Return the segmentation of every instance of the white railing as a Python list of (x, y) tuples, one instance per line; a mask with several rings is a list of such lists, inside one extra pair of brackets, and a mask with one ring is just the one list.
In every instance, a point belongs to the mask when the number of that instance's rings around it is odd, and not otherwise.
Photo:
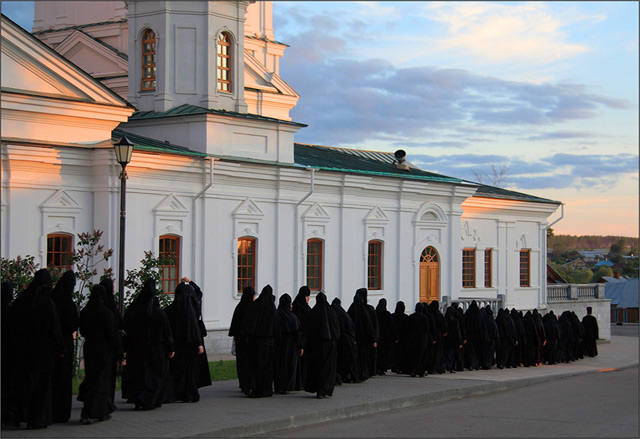
[(593, 299), (604, 299), (604, 284), (594, 283), (592, 284), (551, 284), (547, 285), (547, 302), (559, 301)]

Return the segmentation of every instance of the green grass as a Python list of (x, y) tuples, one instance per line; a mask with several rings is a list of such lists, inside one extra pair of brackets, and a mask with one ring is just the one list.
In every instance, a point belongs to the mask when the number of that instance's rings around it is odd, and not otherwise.
[[(236, 364), (236, 360), (219, 360), (221, 361), (209, 362), (209, 370), (212, 381), (217, 381), (237, 379)], [(77, 395), (80, 384), (84, 378), (85, 374), (84, 369), (81, 369), (79, 373), (79, 377), (74, 377), (72, 383), (72, 389), (73, 395)], [(121, 390), (121, 381), (119, 376), (116, 383), (116, 390)]]

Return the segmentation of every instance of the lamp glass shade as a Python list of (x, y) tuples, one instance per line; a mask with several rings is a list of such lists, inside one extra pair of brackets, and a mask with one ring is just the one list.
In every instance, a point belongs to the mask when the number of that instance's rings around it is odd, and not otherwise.
[(115, 151), (116, 159), (121, 165), (127, 165), (131, 160), (132, 155), (134, 147), (134, 145), (129, 142), (127, 138), (124, 135), (114, 146)]

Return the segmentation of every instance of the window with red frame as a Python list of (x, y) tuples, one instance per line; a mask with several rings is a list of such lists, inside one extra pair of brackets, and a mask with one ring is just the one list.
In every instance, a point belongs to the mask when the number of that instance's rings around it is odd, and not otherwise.
[(463, 288), (475, 288), (476, 284), (475, 275), (475, 270), (476, 266), (475, 261), (475, 249), (463, 249), (462, 262), (462, 283)]
[(232, 83), (231, 78), (232, 74), (231, 65), (232, 67), (231, 44), (232, 38), (227, 32), (223, 32), (218, 36), (217, 55), (217, 87), (218, 91), (228, 92), (232, 92)]
[(380, 290), (382, 287), (382, 248), (383, 246), (381, 241), (373, 240), (368, 242), (368, 289), (373, 290)]
[(160, 281), (162, 289), (165, 293), (173, 293), (179, 282), (180, 276), (180, 237), (170, 235), (160, 236), (159, 247), (159, 258), (161, 262), (159, 266), (161, 278)]
[(245, 287), (249, 286), (255, 289), (256, 263), (256, 239), (247, 237), (238, 238), (237, 247), (237, 289), (238, 293), (241, 293)]
[(51, 234), (47, 236), (47, 269), (55, 269), (63, 272), (71, 269), (71, 258), (73, 250), (73, 239), (71, 235), (61, 234)]
[(142, 72), (141, 91), (154, 91), (156, 88), (156, 73), (157, 69), (156, 50), (156, 39), (155, 32), (148, 28), (144, 33), (142, 39)]
[(484, 285), (487, 289), (492, 287), (492, 249), (485, 249), (484, 256), (485, 270), (485, 274)]
[(520, 252), (520, 287), (530, 287), (530, 249), (521, 249)]
[(307, 285), (311, 291), (320, 291), (322, 288), (322, 279), (323, 269), (322, 265), (323, 261), (323, 241), (318, 239), (309, 239), (307, 242)]

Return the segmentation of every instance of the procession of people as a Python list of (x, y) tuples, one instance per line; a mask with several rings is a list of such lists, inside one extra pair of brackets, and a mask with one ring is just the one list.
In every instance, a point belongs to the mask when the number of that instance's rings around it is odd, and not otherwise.
[[(404, 302), (398, 301), (392, 314), (384, 297), (375, 306), (369, 304), (368, 289), (359, 287), (346, 311), (339, 297), (330, 301), (325, 292), (316, 292), (314, 307), (310, 306), (311, 290), (304, 285), (293, 300), (287, 292), (277, 300), (272, 287), (267, 284), (256, 297), (256, 290), (246, 286), (232, 316), (228, 335), (232, 337), (240, 392), (252, 399), (303, 391), (322, 399), (333, 397), (336, 386), (361, 383), (389, 372), (416, 377), (481, 369), (529, 367), (566, 363), (597, 355), (598, 325), (590, 307), (581, 321), (574, 311), (564, 311), (558, 318), (552, 310), (541, 316), (540, 311), (479, 307), (474, 299), (464, 311), (458, 302), (442, 310), (438, 301), (416, 303), (410, 315)], [(202, 319), (202, 290), (186, 277), (177, 285), (171, 305), (161, 308), (155, 280), (149, 279), (121, 317), (115, 304), (113, 280), (106, 279), (91, 288), (88, 302), (79, 313), (72, 298), (75, 286), (75, 274), (68, 270), (53, 287), (50, 273), (46, 269), (37, 271), (31, 283), (14, 301), (12, 285), (2, 284), (2, 424), (37, 429), (70, 421), (74, 356), (73, 337), (77, 330), (84, 339), (83, 356), (85, 375), (76, 398), (83, 403), (80, 422), (87, 424), (109, 420), (116, 407), (116, 376), (120, 374), (122, 399), (138, 410), (152, 410), (174, 402), (196, 403), (200, 400), (199, 389), (212, 384), (204, 342), (207, 332)]]

